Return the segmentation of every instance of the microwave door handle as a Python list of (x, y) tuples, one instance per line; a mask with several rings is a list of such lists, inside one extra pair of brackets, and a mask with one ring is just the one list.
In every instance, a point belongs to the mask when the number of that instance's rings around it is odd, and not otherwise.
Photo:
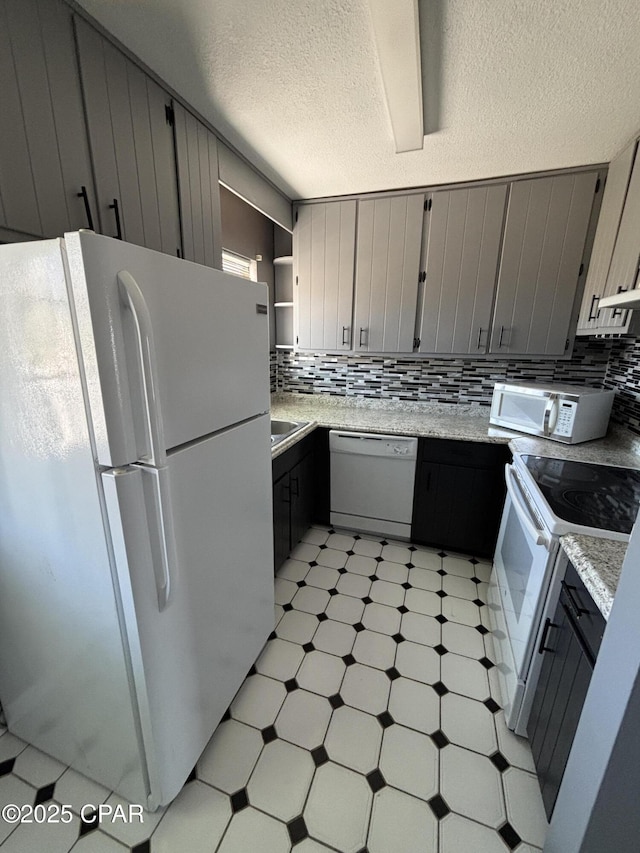
[(544, 436), (549, 436), (555, 427), (557, 420), (557, 413), (553, 425), (551, 427), (551, 417), (553, 413), (557, 408), (558, 404), (558, 400), (557, 395), (552, 393), (550, 395), (545, 408), (543, 422), (543, 430)]
[(512, 501), (515, 511), (530, 537), (536, 545), (544, 545), (546, 548), (549, 544), (548, 539), (540, 529), (535, 526), (531, 519), (531, 516), (522, 499), (520, 491), (516, 484), (516, 478), (512, 465), (508, 464), (505, 467), (505, 478), (507, 491)]

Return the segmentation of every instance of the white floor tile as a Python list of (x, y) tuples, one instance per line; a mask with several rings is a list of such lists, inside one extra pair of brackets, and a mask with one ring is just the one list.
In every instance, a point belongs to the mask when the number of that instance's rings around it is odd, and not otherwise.
[(273, 724), (284, 701), (286, 694), (285, 686), (280, 682), (256, 673), (245, 681), (232, 703), (230, 710), (233, 718), (252, 726), (261, 729)]
[(487, 672), (483, 665), (476, 661), (466, 657), (449, 653), (442, 656), (441, 664), (441, 679), (449, 690), (474, 699), (482, 701), (490, 697), (490, 693)]
[(2, 845), (2, 853), (35, 853), (35, 851), (46, 851), (46, 853), (68, 853), (77, 840), (79, 831), (79, 818), (74, 815), (72, 821), (68, 823), (60, 823), (53, 825), (45, 823), (22, 823), (17, 826)]
[[(260, 851), (260, 853), (283, 853), (291, 848), (286, 826), (281, 822), (262, 813), (251, 807), (247, 807), (234, 815), (232, 820), (217, 853), (248, 853), (248, 851)], [(210, 846), (209, 851), (216, 850), (215, 846)], [(179, 847), (175, 850), (184, 850), (188, 849)]]
[(310, 838), (307, 838), (295, 846), (295, 853), (333, 853), (332, 849)]
[(442, 600), (442, 614), (447, 620), (474, 627), (481, 624), (480, 608), (471, 601), (455, 597), (449, 596)]
[(473, 627), (453, 622), (448, 622), (442, 625), (442, 644), (448, 651), (478, 660), (485, 655), (485, 646), (483, 640), (483, 636)]
[[(0, 778), (0, 809), (9, 804), (20, 806), (27, 805), (33, 805), (36, 792), (34, 788), (30, 786), (22, 780), (12, 774), (8, 774)], [(0, 845), (17, 827), (0, 818)]]
[(441, 768), (441, 794), (451, 810), (492, 827), (496, 828), (506, 821), (506, 815), (503, 802), (500, 774), (488, 758), (451, 744), (442, 749), (440, 754)]
[(372, 601), (394, 607), (398, 607), (404, 604), (405, 590), (401, 585), (382, 580), (372, 583), (369, 595)]
[(473, 580), (455, 575), (447, 575), (443, 577), (442, 589), (449, 595), (467, 599), (472, 601), (478, 597), (478, 586)]
[(50, 757), (33, 746), (29, 746), (17, 756), (12, 772), (30, 784), (33, 785), (36, 789), (55, 782), (66, 769), (66, 765)]
[(340, 693), (345, 703), (351, 706), (372, 714), (378, 714), (386, 710), (390, 688), (390, 681), (385, 673), (377, 669), (356, 663), (347, 668)]
[[(129, 822), (104, 820), (100, 825), (100, 830), (126, 845), (128, 849), (146, 840), (152, 835), (167, 809), (166, 808), (151, 812), (144, 811), (142, 821), (133, 820)], [(119, 807), (127, 813), (128, 805), (127, 801), (115, 794), (111, 794), (105, 802), (115, 810)], [(221, 803), (222, 799), (215, 801)], [(93, 802), (91, 799), (86, 802)]]
[(322, 744), (331, 716), (331, 706), (326, 698), (301, 689), (297, 689), (288, 694), (275, 723), (276, 731), (280, 737), (296, 745), (310, 750)]
[(345, 551), (329, 548), (321, 549), (318, 557), (314, 560), (321, 566), (332, 568), (336, 570), (344, 567), (347, 561), (347, 555)]
[(356, 541), (352, 535), (350, 535), (339, 533), (330, 534), (325, 544), (330, 548), (346, 551), (352, 550)]
[(384, 731), (380, 760), (380, 770), (389, 785), (426, 800), (438, 793), (439, 763), (438, 749), (428, 736), (400, 725), (392, 725)]
[(405, 605), (410, 611), (431, 616), (438, 616), (441, 612), (442, 600), (435, 592), (413, 588), (406, 591), (405, 600)]
[(299, 588), (291, 603), (294, 609), (308, 613), (315, 614), (324, 612), (328, 604), (331, 597), (326, 590), (310, 586)]
[[(313, 638), (313, 644), (315, 648), (334, 655), (343, 656), (351, 652), (356, 638), (356, 632), (352, 625), (341, 621), (337, 621), (334, 617), (320, 623)], [(331, 603), (340, 598), (345, 598), (340, 596), (335, 596)], [(331, 604), (328, 609), (328, 613), (330, 616)], [(353, 602), (357, 599), (349, 599)]]
[(484, 583), (489, 583), (492, 567), (491, 563), (480, 561), (475, 567), (475, 575)]
[(378, 540), (372, 540), (364, 538), (360, 538), (362, 539), (356, 540), (352, 550), (358, 555), (374, 558), (380, 556), (383, 547)]
[(426, 568), (411, 568), (408, 574), (408, 581), (413, 587), (433, 592), (436, 592), (442, 589), (442, 576), (436, 571)]
[(410, 562), (412, 562), (412, 552), (406, 547), (389, 544), (383, 547), (381, 555), (385, 561), (393, 562), (405, 565)]
[(366, 576), (350, 573), (341, 575), (336, 587), (341, 594), (362, 598), (369, 595), (372, 585), (372, 581)]
[(277, 626), (285, 612), (282, 606), (274, 603), (274, 626), (278, 627)]
[(78, 839), (72, 848), (74, 853), (129, 853), (130, 847), (124, 845), (117, 841), (113, 838), (100, 831), (95, 831)]
[(304, 651), (299, 644), (276, 638), (267, 642), (265, 647), (255, 664), (258, 672), (263, 675), (283, 681), (294, 677), (304, 657)]
[(400, 678), (393, 681), (391, 688), (388, 710), (395, 722), (424, 733), (431, 734), (440, 728), (440, 706), (439, 697), (430, 686), (405, 678)]
[(433, 617), (418, 613), (408, 612), (402, 616), (400, 632), (405, 639), (411, 641), (419, 643), (423, 645), (432, 646), (438, 645), (441, 641), (441, 626)]
[[(367, 845), (368, 853), (389, 853), (395, 851), (429, 853), (438, 853), (438, 823), (428, 804), (407, 794), (386, 786), (374, 795), (371, 820)], [(463, 853), (464, 848), (460, 848), (456, 853)]]
[(301, 814), (313, 776), (315, 767), (311, 754), (306, 750), (282, 740), (277, 739), (264, 747), (247, 788), (249, 802), (257, 808), (286, 822)]
[(333, 695), (339, 691), (346, 668), (341, 658), (335, 655), (316, 650), (305, 655), (305, 659), (296, 677), (297, 683), (306, 690), (328, 697)]
[(278, 638), (301, 644), (310, 642), (318, 626), (318, 621), (316, 616), (299, 610), (293, 610), (285, 613), (277, 627), (277, 634)]
[(406, 583), (409, 575), (409, 570), (403, 565), (396, 563), (383, 561), (379, 563), (376, 571), (377, 579), (399, 584)]
[(108, 789), (91, 780), (72, 769), (68, 767), (55, 784), (55, 798), (58, 802), (70, 805), (73, 811), (78, 814), (83, 806), (87, 804), (98, 805), (107, 801), (111, 793)]
[(401, 675), (414, 680), (428, 684), (434, 684), (440, 680), (440, 655), (430, 647), (406, 641), (399, 644), (397, 650), (395, 666)]
[(310, 835), (344, 853), (355, 853), (365, 846), (372, 799), (372, 793), (364, 776), (330, 762), (317, 769), (306, 806), (304, 816)]
[(440, 853), (489, 853), (507, 853), (507, 848), (501, 838), (496, 831), (459, 815), (451, 813), (440, 822)]
[(369, 576), (375, 574), (378, 564), (376, 560), (370, 557), (355, 554), (348, 557), (345, 567), (350, 572), (361, 575)]
[(538, 781), (535, 775), (516, 768), (510, 767), (503, 774), (503, 779), (508, 821), (525, 842), (539, 847), (543, 847), (548, 827)]
[(312, 561), (317, 561), (317, 558), (320, 552), (319, 546), (303, 542), (301, 542), (291, 551), (290, 558), (304, 562), (309, 563)]
[(441, 729), (450, 741), (455, 744), (488, 756), (494, 753), (498, 747), (494, 724), (493, 715), (483, 703), (454, 693), (449, 693), (441, 698)]
[(197, 778), (229, 794), (245, 787), (262, 750), (263, 742), (261, 735), (256, 729), (231, 718), (219, 725), (197, 763)]
[(198, 781), (193, 781), (185, 786), (168, 808), (153, 835), (153, 853), (173, 853), (177, 850), (187, 850), (191, 853), (210, 853), (222, 837), (231, 817), (231, 810), (229, 797)]
[(4, 761), (18, 756), (23, 750), (27, 748), (27, 743), (6, 730), (5, 732), (0, 738), (0, 761)]
[(317, 545), (319, 546), (326, 543), (329, 535), (328, 531), (315, 527), (310, 527), (302, 537), (302, 541), (311, 544)]
[(430, 570), (436, 572), (442, 568), (442, 559), (439, 555), (439, 552), (434, 549), (428, 549), (419, 547), (416, 551), (412, 552), (411, 562), (417, 567)]
[(361, 600), (350, 596), (339, 595), (332, 596), (326, 610), (328, 618), (352, 625), (359, 621), (362, 617), (365, 605)]
[(383, 731), (377, 719), (371, 715), (345, 705), (336, 709), (333, 713), (325, 741), (325, 747), (331, 760), (364, 774), (373, 770), (378, 766), (378, 762)]
[(397, 647), (395, 642), (390, 636), (373, 631), (365, 630), (357, 633), (352, 653), (358, 662), (379, 669), (386, 670), (394, 665)]
[(517, 736), (516, 734), (507, 728), (503, 711), (499, 711), (494, 716), (495, 725), (497, 734), (498, 743), (500, 751), (511, 765), (530, 772), (535, 773), (535, 765), (533, 759), (529, 742), (526, 738)]
[(289, 559), (284, 562), (278, 571), (277, 576), (294, 582), (296, 583), (304, 579), (308, 573), (310, 568), (308, 563), (293, 559)]
[(442, 567), (447, 574), (451, 574), (466, 578), (470, 578), (474, 576), (475, 570), (474, 564), (470, 562), (469, 558), (459, 557), (448, 555), (443, 560)]
[(362, 623), (366, 628), (386, 634), (392, 635), (398, 632), (400, 627), (401, 615), (397, 609), (378, 603), (373, 603), (366, 605), (362, 618)]
[(282, 577), (276, 577), (275, 582), (275, 603), (282, 605), (290, 603), (293, 598), (298, 591), (298, 585), (292, 581)]
[(337, 583), (341, 576), (336, 569), (318, 565), (311, 568), (306, 577), (306, 582), (308, 585), (328, 590), (336, 587)]

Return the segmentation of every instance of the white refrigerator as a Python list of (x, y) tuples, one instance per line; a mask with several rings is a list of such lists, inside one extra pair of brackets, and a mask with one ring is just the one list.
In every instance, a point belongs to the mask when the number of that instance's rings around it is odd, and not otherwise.
[(0, 246), (0, 698), (11, 732), (131, 801), (152, 809), (170, 802), (179, 791), (274, 626), (267, 287), (90, 232), (78, 232), (53, 240)]

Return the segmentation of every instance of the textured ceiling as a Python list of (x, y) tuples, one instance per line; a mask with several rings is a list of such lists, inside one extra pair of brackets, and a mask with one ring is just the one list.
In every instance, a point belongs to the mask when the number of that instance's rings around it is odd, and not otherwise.
[(80, 4), (153, 69), (292, 198), (306, 198), (457, 181), (608, 161), (640, 127), (640, 5), (632, 0), (420, 0), (421, 27), (430, 47), (422, 66), (431, 72), (425, 82), (425, 126), (437, 129), (425, 136), (423, 151), (396, 154), (385, 105), (367, 0), (79, 0)]

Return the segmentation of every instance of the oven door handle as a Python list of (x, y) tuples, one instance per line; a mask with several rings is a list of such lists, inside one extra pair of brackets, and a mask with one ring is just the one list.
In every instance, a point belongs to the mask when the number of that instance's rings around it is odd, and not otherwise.
[(512, 465), (508, 464), (505, 467), (505, 476), (507, 491), (512, 501), (515, 511), (527, 532), (536, 545), (543, 545), (548, 548), (549, 544), (549, 540), (542, 530), (535, 526), (531, 518), (531, 515), (523, 500), (520, 490), (517, 484), (517, 479)]

